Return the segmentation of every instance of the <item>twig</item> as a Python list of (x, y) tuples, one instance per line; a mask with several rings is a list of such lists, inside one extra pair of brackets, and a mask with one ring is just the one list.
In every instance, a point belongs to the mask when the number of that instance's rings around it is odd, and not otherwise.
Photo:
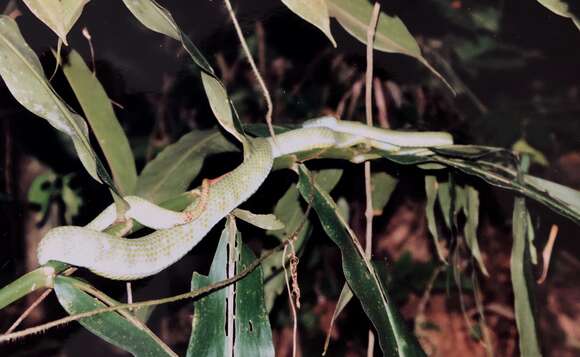
[[(297, 315), (296, 308), (293, 297), (292, 291), (290, 287), (287, 270), (286, 269), (286, 265), (283, 261), (282, 267), (283, 265), (285, 281), (289, 299), (293, 322), (293, 342), (292, 357), (296, 357), (296, 353), (297, 347), (296, 349), (297, 342), (296, 344), (297, 334)], [(285, 260), (286, 256), (287, 246), (284, 247), (283, 255), (282, 259)]]
[[(372, 105), (373, 66), (373, 52), (375, 32), (380, 12), (380, 2), (375, 2), (369, 25), (367, 31), (367, 47), (366, 56), (367, 64), (365, 80), (365, 99), (366, 121), (368, 126), (373, 126)], [(372, 191), (371, 172), (370, 161), (364, 162), (365, 184), (366, 206), (365, 215), (366, 219), (365, 252), (370, 261), (372, 255), (372, 238), (373, 232), (372, 227), (374, 214), (372, 200)], [(368, 335), (367, 356), (372, 357), (374, 353), (374, 347), (375, 337), (372, 330), (368, 329)]]
[(86, 38), (89, 45), (90, 52), (92, 65), (93, 75), (96, 76), (95, 54), (92, 42), (92, 38), (89, 31), (87, 27), (83, 27), (82, 32), (81, 30), (83, 37), (85, 37)]
[(270, 94), (262, 77), (259, 72), (251, 53), (248, 47), (243, 34), (240, 26), (238, 22), (229, 0), (223, 0), (226, 6), (228, 11), (245, 54), (250, 65), (257, 79), (266, 101), (267, 107), (266, 120), (271, 137), (275, 138), (275, 135), (272, 124), (272, 120), (273, 106)]
[(48, 289), (42, 293), (20, 316), (6, 331), (5, 334), (8, 334), (14, 331), (26, 318), (52, 291), (52, 289)]
[(380, 127), (387, 129), (390, 128), (388, 116), (388, 111), (385, 96), (383, 89), (383, 85), (379, 78), (375, 78), (373, 82), (374, 95), (375, 101), (378, 111), (378, 120)]

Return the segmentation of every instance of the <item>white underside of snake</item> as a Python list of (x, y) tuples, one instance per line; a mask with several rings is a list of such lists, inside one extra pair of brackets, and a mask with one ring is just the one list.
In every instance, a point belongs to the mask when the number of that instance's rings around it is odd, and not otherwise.
[[(271, 171), (274, 159), (281, 156), (308, 150), (336, 147), (345, 147), (365, 143), (373, 147), (389, 151), (396, 151), (402, 148), (425, 148), (452, 144), (453, 140), (450, 134), (443, 132), (404, 132), (379, 129), (352, 122), (341, 122), (330, 116), (305, 122), (302, 128), (279, 134), (274, 138), (251, 138), (243, 163), (211, 184), (202, 210), (192, 221), (182, 224), (182, 215), (163, 209), (135, 196), (125, 197), (131, 207), (125, 216), (135, 219), (144, 225), (158, 230), (142, 237), (133, 239), (119, 238), (100, 232), (114, 221), (113, 207), (108, 208), (86, 227), (64, 226), (51, 229), (40, 242), (37, 254), (41, 265), (53, 260), (87, 268), (99, 275), (118, 280), (133, 280), (153, 275), (176, 262), (194, 247), (209, 231), (216, 224), (257, 191)], [(196, 202), (186, 208), (183, 212), (195, 210)]]

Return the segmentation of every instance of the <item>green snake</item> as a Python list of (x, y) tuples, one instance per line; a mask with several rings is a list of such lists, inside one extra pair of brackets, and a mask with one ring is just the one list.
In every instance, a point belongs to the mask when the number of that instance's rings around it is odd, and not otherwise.
[[(135, 280), (156, 274), (176, 262), (188, 252), (208, 233), (210, 229), (258, 190), (272, 169), (274, 159), (286, 155), (309, 150), (337, 147), (348, 147), (364, 143), (372, 147), (393, 152), (402, 148), (417, 149), (454, 144), (451, 135), (444, 132), (405, 132), (380, 129), (353, 122), (342, 122), (330, 116), (306, 121), (301, 128), (279, 134), (274, 138), (251, 138), (246, 148), (244, 161), (238, 167), (211, 183), (207, 190), (205, 203), (197, 216), (188, 222), (182, 213), (166, 210), (138, 197), (132, 196), (125, 197), (131, 207), (126, 213), (126, 217), (135, 219), (144, 225), (158, 230), (139, 238), (125, 239), (112, 236), (101, 231), (115, 220), (114, 206), (109, 207), (86, 227), (64, 226), (51, 229), (40, 242), (37, 253), (39, 263), (44, 264), (51, 260), (87, 268), (98, 275), (117, 280)], [(193, 203), (183, 211), (188, 212), (196, 209), (197, 203)]]

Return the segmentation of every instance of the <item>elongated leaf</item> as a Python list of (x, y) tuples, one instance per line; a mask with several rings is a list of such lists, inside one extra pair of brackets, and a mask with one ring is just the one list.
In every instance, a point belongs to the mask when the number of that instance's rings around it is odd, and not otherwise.
[(279, 220), (274, 214), (256, 214), (249, 211), (237, 208), (232, 213), (235, 217), (240, 219), (257, 227), (267, 230), (279, 230), (285, 228), (284, 223)]
[(46, 78), (38, 58), (25, 41), (21, 34), (15, 21), (9, 17), (2, 15), (0, 19), (0, 73), (8, 88), (17, 101), (33, 113), (47, 120), (51, 125), (71, 138), (77, 153), (87, 172), (97, 181), (106, 183), (115, 191), (114, 186), (107, 172), (91, 147), (88, 135), (88, 128), (83, 118), (77, 114), (72, 112), (69, 108), (58, 96)]
[[(104, 340), (136, 356), (178, 356), (171, 350), (144, 325), (135, 318), (128, 314), (124, 316), (115, 312), (110, 312), (79, 320), (79, 322), (90, 331)], [(80, 289), (74, 285), (84, 284), (72, 278), (60, 276), (55, 278), (54, 289), (59, 302), (69, 314), (75, 314), (108, 306), (101, 302)], [(111, 298), (107, 303), (115, 303)]]
[(567, 2), (560, 0), (537, 0), (540, 4), (547, 8), (554, 13), (558, 15), (563, 17), (570, 18), (574, 23), (580, 31), (580, 19), (573, 14), (570, 10)]
[(77, 98), (108, 162), (115, 182), (123, 195), (129, 195), (133, 193), (136, 184), (137, 176), (134, 158), (127, 138), (113, 110), (110, 99), (101, 84), (85, 63), (81, 56), (73, 49), (68, 56), (68, 60), (63, 66), (63, 71)]
[(330, 25), (328, 8), (325, 0), (282, 0), (282, 2), (293, 12), (308, 22), (320, 29), (327, 37), (335, 48), (337, 46), (330, 29)]
[[(192, 333), (190, 337), (187, 353), (187, 357), (206, 356), (226, 356), (226, 289), (220, 289), (194, 302), (194, 315), (192, 323)], [(194, 272), (192, 277), (191, 288), (193, 290), (204, 287), (213, 283), (226, 279), (227, 271), (227, 247), (229, 239), (229, 231), (227, 226), (222, 232), (210, 269), (209, 275), (207, 277)]]
[[(274, 356), (274, 350), (272, 334), (264, 299), (263, 280), (263, 274), (260, 266), (246, 277), (240, 281), (236, 283), (235, 310), (235, 341), (234, 356), (250, 356), (263, 357)], [(242, 243), (240, 233), (237, 236), (237, 244), (240, 255), (240, 259), (236, 267), (237, 273), (241, 272), (256, 258), (248, 247)]]
[(342, 289), (334, 311), (331, 320), (330, 324), (328, 328), (327, 335), (325, 342), (324, 349), (322, 355), (324, 356), (326, 353), (329, 345), (330, 339), (334, 325), (338, 317), (354, 296), (348, 284), (344, 284)]
[[(417, 43), (403, 22), (397, 16), (389, 16), (381, 11), (375, 33), (374, 48), (377, 50), (390, 53), (398, 53), (413, 57), (423, 64), (434, 74), (439, 78), (454, 92), (452, 86), (425, 60)], [(340, 25), (353, 36), (361, 42), (366, 44), (367, 32), (372, 12), (372, 4), (366, 0), (327, 0), (330, 15), (336, 18)]]
[(389, 296), (381, 281), (379, 276), (371, 262), (365, 256), (364, 251), (348, 226), (336, 212), (337, 208), (331, 197), (314, 183), (308, 171), (304, 166), (300, 166), (298, 188), (303, 198), (308, 201), (312, 198), (312, 205), (316, 212), (326, 233), (340, 249), (342, 257), (342, 265), (346, 280), (354, 294), (359, 300), (365, 312), (375, 327), (379, 338), (379, 342), (385, 356), (421, 356), (425, 355), (414, 336), (407, 331), (403, 320)]
[(164, 149), (157, 157), (146, 165), (138, 179), (136, 193), (140, 196), (155, 202), (162, 202), (186, 190), (193, 179), (197, 176), (206, 157), (212, 154), (238, 150), (235, 145), (230, 142), (217, 130), (209, 130), (207, 131), (193, 131), (183, 136), (180, 140)]
[(68, 33), (80, 16), (84, 7), (90, 0), (22, 0), (30, 10), (30, 11), (55, 32), (62, 42), (68, 45), (66, 37)]
[(514, 299), (516, 323), (519, 335), (519, 342), (520, 352), (522, 356), (541, 356), (533, 307), (533, 288), (535, 283), (531, 271), (527, 234), (527, 210), (524, 197), (518, 197), (515, 199), (512, 223), (513, 225), (513, 242), (510, 263), (511, 278), (514, 294)]
[(398, 179), (390, 175), (385, 172), (378, 172), (372, 174), (371, 178), (372, 186), (372, 200), (373, 210), (375, 215), (381, 215), (385, 206), (386, 206), (398, 183)]
[(190, 56), (201, 71), (202, 82), (208, 98), (211, 109), (222, 127), (235, 137), (241, 142), (246, 142), (245, 135), (243, 128), (233, 104), (228, 96), (224, 86), (216, 75), (212, 67), (199, 50), (193, 43), (186, 34), (181, 31), (168, 10), (164, 8), (153, 0), (123, 0), (124, 4), (143, 25), (152, 30), (166, 35), (180, 42), (185, 50)]
[(479, 221), (479, 192), (474, 187), (467, 185), (465, 191), (465, 202), (463, 206), (463, 211), (466, 217), (466, 222), (464, 228), (464, 233), (467, 245), (472, 255), (476, 260), (483, 274), (489, 277), (489, 274), (482, 259), (477, 236), (477, 232)]
[(439, 239), (438, 229), (436, 220), (435, 215), (435, 205), (437, 197), (438, 188), (438, 184), (435, 176), (427, 175), (429, 176), (425, 176), (425, 190), (427, 199), (426, 204), (426, 213), (429, 232), (431, 233), (436, 250), (438, 256), (441, 261), (446, 263), (447, 261), (445, 257), (443, 248)]

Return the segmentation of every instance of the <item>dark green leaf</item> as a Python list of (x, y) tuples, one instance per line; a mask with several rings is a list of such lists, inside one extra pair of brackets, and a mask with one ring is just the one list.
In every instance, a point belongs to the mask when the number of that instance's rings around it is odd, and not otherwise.
[(355, 295), (361, 303), (365, 312), (377, 330), (380, 345), (385, 356), (421, 356), (425, 355), (415, 338), (408, 332), (404, 322), (396, 307), (391, 301), (374, 267), (366, 257), (360, 244), (348, 226), (336, 212), (337, 208), (331, 197), (314, 183), (308, 171), (304, 166), (300, 166), (298, 188), (303, 198), (307, 201), (312, 200), (312, 205), (316, 212), (326, 233), (340, 249), (342, 257), (342, 265), (346, 280)]

